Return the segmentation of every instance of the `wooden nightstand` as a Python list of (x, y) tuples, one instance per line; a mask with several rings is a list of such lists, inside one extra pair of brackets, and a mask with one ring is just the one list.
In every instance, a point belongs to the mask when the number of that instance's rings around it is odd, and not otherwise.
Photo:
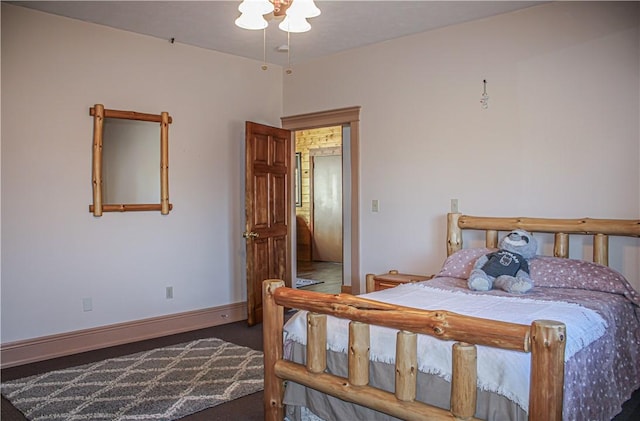
[(372, 292), (395, 287), (404, 283), (411, 283), (424, 281), (433, 278), (433, 275), (416, 275), (400, 273), (396, 270), (391, 270), (387, 273), (378, 275), (370, 274), (366, 274), (366, 292)]

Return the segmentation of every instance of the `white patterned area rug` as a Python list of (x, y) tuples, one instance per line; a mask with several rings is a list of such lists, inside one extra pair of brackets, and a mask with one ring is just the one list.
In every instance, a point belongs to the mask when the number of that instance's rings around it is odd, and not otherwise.
[(1, 383), (2, 394), (31, 421), (70, 420), (112, 421), (149, 420), (171, 421), (263, 389), (263, 352), (232, 344), (213, 337), (138, 353)]

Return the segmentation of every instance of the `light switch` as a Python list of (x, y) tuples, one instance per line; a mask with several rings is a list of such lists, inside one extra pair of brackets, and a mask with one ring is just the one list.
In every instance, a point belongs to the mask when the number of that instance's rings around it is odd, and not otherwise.
[(92, 311), (92, 298), (88, 297), (89, 298), (84, 298), (82, 299), (83, 307), (83, 311), (85, 312)]
[(372, 201), (372, 212), (379, 212), (379, 200), (375, 199), (373, 200)]
[(458, 203), (458, 199), (451, 199), (451, 213), (458, 213), (459, 211)]

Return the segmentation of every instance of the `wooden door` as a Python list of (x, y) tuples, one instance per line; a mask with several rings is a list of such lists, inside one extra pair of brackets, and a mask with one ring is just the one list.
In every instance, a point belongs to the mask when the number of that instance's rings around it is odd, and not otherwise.
[(289, 222), (291, 210), (291, 177), (290, 173), (291, 153), (291, 131), (246, 121), (246, 137), (245, 202), (246, 224), (245, 229), (247, 270), (246, 274), (247, 288), (248, 323), (251, 326), (262, 322), (262, 282), (266, 279), (284, 279), (286, 286), (291, 286), (291, 272), (289, 232)]

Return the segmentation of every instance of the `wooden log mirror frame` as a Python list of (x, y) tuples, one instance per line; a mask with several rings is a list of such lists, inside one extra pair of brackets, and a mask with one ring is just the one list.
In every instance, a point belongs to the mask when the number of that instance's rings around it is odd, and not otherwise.
[[(172, 120), (167, 111), (157, 115), (127, 111), (105, 109), (102, 104), (97, 104), (90, 108), (90, 114), (93, 118), (93, 141), (92, 172), (93, 204), (89, 206), (89, 210), (95, 216), (102, 216), (102, 212), (151, 211), (160, 211), (164, 216), (174, 207), (169, 203), (168, 186), (168, 128)], [(159, 155), (160, 169), (159, 176), (160, 186), (159, 203), (148, 203), (138, 202), (135, 195), (124, 195), (133, 203), (118, 203), (116, 196), (106, 196), (105, 192), (103, 168), (107, 167), (105, 160), (116, 160), (115, 156), (121, 155), (119, 161), (125, 161), (121, 158), (126, 156), (128, 163), (123, 165), (134, 166), (133, 162), (137, 162), (137, 158), (128, 156), (132, 143), (137, 141), (136, 135), (127, 136), (123, 139), (119, 139), (118, 143), (128, 144), (126, 150), (107, 156), (103, 155), (103, 142), (108, 145), (117, 142), (105, 134), (105, 123), (111, 119), (117, 119), (143, 122), (160, 123), (160, 142)], [(149, 197), (149, 192), (157, 191), (157, 184), (149, 186), (134, 178), (140, 173), (140, 168), (127, 169), (134, 176), (124, 179), (123, 184), (131, 185), (131, 190), (142, 191)], [(113, 164), (121, 165), (123, 162), (108, 162), (114, 170), (110, 169), (110, 173), (120, 171)], [(145, 156), (153, 155), (146, 151)], [(144, 127), (145, 131), (150, 128)]]

